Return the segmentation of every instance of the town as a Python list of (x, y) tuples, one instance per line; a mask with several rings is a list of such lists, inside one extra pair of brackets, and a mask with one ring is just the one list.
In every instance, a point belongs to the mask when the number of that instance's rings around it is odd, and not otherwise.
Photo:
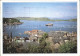
[[(54, 49), (56, 54), (57, 53), (60, 46), (62, 46), (62, 45), (67, 43), (68, 42), (73, 42), (74, 43), (75, 42), (76, 44), (77, 40), (77, 34), (78, 33), (74, 32), (69, 33), (71, 32), (61, 31), (52, 31), (48, 32), (48, 33), (41, 30), (37, 30), (35, 29), (31, 31), (24, 31), (24, 34), (28, 34), (30, 36), (28, 37), (21, 37), (19, 36), (13, 37), (11, 36), (13, 35), (11, 31), (10, 37), (8, 34), (4, 34), (3, 37), (4, 52), (5, 53), (7, 53), (7, 51), (10, 53), (17, 53), (15, 52), (20, 53), (25, 53), (28, 51), (26, 50), (30, 47), (28, 46), (38, 46), (42, 45), (43, 47), (43, 45), (48, 46), (48, 48), (52, 51), (50, 52), (55, 52), (53, 51)], [(14, 51), (15, 49), (17, 51)], [(36, 50), (35, 54), (37, 52)], [(21, 34), (20, 32), (19, 34)], [(12, 50), (13, 48), (14, 50)], [(25, 49), (26, 51), (24, 51)], [(8, 51), (9, 50), (11, 51)]]

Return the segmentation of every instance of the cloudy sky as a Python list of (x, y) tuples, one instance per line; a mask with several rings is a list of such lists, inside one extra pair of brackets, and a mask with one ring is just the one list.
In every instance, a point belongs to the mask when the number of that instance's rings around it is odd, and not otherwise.
[(38, 3), (40, 2), (35, 3), (31, 3), (27, 2), (29, 3), (3, 3), (3, 17), (42, 17), (55, 18), (73, 18), (77, 17), (77, 3), (75, 2), (57, 2), (49, 3), (51, 2), (46, 2)]

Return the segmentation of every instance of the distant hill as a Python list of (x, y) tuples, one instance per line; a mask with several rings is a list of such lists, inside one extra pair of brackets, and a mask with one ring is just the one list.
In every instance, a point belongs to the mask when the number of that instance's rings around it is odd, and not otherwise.
[(15, 19), (23, 20), (21, 19), (26, 20), (30, 20), (41, 21), (54, 21), (54, 20), (46, 18), (40, 18), (28, 17), (18, 17)]
[(39, 18), (33, 17), (17, 17), (14, 19), (23, 20), (28, 20), (41, 21), (77, 21), (77, 19), (70, 19), (66, 20), (62, 19), (51, 19), (44, 17)]
[(68, 21), (77, 21), (77, 19), (71, 19)]

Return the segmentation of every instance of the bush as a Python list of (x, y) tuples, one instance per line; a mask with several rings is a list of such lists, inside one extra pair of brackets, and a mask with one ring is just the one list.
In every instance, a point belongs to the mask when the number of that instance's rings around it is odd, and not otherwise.
[(59, 48), (58, 52), (61, 53), (77, 53), (77, 43), (75, 42), (68, 42), (66, 43), (59, 47)]

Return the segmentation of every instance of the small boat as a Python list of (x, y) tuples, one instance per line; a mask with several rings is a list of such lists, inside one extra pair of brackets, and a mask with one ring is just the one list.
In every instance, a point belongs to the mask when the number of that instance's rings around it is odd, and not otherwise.
[(48, 24), (45, 25), (47, 26), (53, 26), (53, 24), (52, 23), (48, 23)]

